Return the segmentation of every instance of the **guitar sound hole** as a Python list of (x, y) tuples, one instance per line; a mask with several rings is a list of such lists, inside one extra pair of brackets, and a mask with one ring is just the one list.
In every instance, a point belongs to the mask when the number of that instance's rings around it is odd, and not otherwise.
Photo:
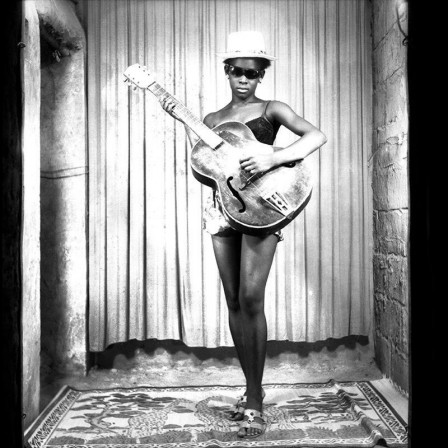
[(229, 177), (227, 180), (227, 184), (232, 193), (236, 199), (240, 202), (242, 207), (239, 211), (240, 213), (244, 213), (246, 209), (246, 206), (240, 195), (238, 193), (236, 189), (232, 186), (231, 182), (233, 179), (233, 177)]

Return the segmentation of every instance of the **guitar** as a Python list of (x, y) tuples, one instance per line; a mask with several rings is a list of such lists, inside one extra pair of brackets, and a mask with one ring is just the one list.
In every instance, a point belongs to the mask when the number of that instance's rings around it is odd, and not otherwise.
[(259, 236), (275, 232), (290, 223), (304, 208), (310, 199), (312, 190), (310, 170), (303, 160), (278, 166), (264, 173), (252, 176), (240, 167), (239, 159), (244, 155), (256, 154), (275, 151), (272, 146), (258, 142), (250, 129), (241, 122), (225, 122), (211, 129), (199, 120), (182, 104), (157, 83), (146, 67), (136, 64), (127, 68), (124, 74), (125, 82), (137, 88), (149, 90), (159, 99), (170, 97), (175, 103), (175, 113), (200, 139), (191, 150), (190, 163), (194, 177), (200, 182), (216, 190), (224, 213), (231, 227), (246, 234)]

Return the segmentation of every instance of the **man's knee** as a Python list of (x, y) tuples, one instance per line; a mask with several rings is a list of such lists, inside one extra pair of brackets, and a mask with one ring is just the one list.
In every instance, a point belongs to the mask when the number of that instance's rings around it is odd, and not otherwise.
[(230, 311), (234, 312), (239, 311), (241, 307), (240, 308), (239, 297), (238, 292), (233, 293), (229, 292), (226, 292), (225, 297), (226, 295), (226, 301), (229, 312)]
[(254, 316), (264, 311), (264, 296), (263, 292), (256, 289), (251, 289), (249, 290), (240, 291), (239, 298), (239, 303), (243, 312), (250, 316)]

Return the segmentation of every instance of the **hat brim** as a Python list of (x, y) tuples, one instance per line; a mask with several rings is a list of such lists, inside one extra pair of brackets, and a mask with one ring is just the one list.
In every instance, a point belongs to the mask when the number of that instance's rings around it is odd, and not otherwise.
[(269, 55), (265, 53), (257, 53), (251, 52), (237, 51), (239, 52), (234, 52), (216, 53), (216, 55), (224, 60), (228, 59), (243, 58), (257, 58), (266, 59), (270, 61), (274, 61), (278, 59), (277, 58), (273, 56)]

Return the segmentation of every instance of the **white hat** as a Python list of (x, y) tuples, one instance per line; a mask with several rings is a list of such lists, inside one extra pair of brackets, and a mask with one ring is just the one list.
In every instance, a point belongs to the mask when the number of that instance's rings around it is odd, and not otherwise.
[(223, 53), (217, 53), (218, 56), (224, 59), (237, 58), (242, 58), (246, 57), (251, 58), (261, 58), (273, 61), (277, 59), (277, 58), (266, 53), (264, 37), (260, 32), (252, 31), (241, 31), (239, 32), (234, 32), (229, 34), (227, 44), (227, 52)]

